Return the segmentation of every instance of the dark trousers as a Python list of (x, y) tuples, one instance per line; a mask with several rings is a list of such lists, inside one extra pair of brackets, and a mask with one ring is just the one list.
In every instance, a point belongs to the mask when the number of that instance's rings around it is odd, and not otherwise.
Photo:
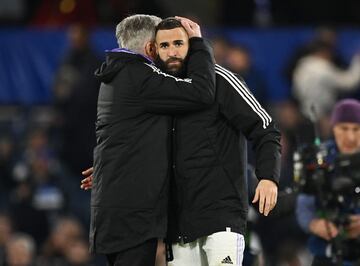
[(119, 252), (106, 255), (108, 266), (130, 266), (128, 265), (135, 266), (154, 266), (155, 264), (157, 245), (157, 239), (151, 239), (138, 246)]

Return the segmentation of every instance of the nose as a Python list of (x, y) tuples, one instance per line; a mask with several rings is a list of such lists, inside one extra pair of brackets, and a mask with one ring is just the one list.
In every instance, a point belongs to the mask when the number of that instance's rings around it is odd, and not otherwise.
[(358, 136), (358, 134), (352, 130), (348, 130), (346, 136), (349, 142), (353, 142), (357, 140), (356, 139)]
[(169, 57), (178, 57), (178, 49), (174, 46), (170, 46), (169, 52), (168, 56), (169, 54)]

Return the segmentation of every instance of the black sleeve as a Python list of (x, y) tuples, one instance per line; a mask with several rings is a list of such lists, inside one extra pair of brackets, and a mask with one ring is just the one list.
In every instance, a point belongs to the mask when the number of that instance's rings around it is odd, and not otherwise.
[(203, 109), (214, 103), (215, 95), (215, 75), (214, 62), (212, 53), (212, 49), (208, 43), (201, 38), (190, 38), (189, 58), (187, 68), (187, 78), (181, 79), (165, 73), (153, 65), (145, 63), (139, 64), (135, 64), (129, 68), (129, 73), (134, 81), (140, 97), (143, 101), (145, 108), (149, 112), (164, 114), (177, 114), (189, 111)]
[(256, 155), (256, 175), (258, 179), (270, 179), (278, 184), (280, 173), (280, 156), (281, 152), (280, 137), (280, 133), (272, 119), (262, 106), (258, 102), (249, 90), (243, 80), (223, 67), (216, 65), (217, 83), (217, 89), (218, 101), (220, 105), (220, 111), (226, 118), (238, 131), (243, 133), (247, 139), (251, 141)]

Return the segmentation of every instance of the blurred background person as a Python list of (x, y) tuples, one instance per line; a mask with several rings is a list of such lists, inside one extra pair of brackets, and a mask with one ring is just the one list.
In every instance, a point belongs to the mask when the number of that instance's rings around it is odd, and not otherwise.
[[(255, 250), (259, 254), (271, 254), (262, 263), (282, 263), (287, 266), (300, 261), (302, 266), (308, 266), (306, 250), (295, 249), (284, 240), (303, 240), (296, 233), (293, 217), (295, 203), (293, 198), (288, 198), (287, 191), (291, 191), (293, 166), (292, 156), (299, 144), (313, 142), (314, 130), (310, 118), (301, 110), (303, 103), (292, 94), (294, 70), (299, 67), (301, 60), (311, 56), (314, 43), (325, 42), (333, 55), (322, 60), (339, 71), (350, 72), (353, 56), (360, 47), (359, 15), (360, 1), (314, 0), (293, 1), (281, 0), (208, 1), (176, 3), (160, 0), (117, 1), (113, 0), (36, 0), (32, 1), (16, 0), (2, 0), (0, 5), (0, 211), (6, 218), (0, 220), (0, 256), (13, 232), (23, 232), (35, 239), (37, 256), (44, 257), (44, 249), (54, 228), (63, 215), (69, 215), (76, 218), (85, 232), (88, 228), (89, 218), (89, 194), (78, 190), (81, 164), (92, 164), (91, 143), (95, 138), (91, 129), (95, 120), (92, 111), (91, 103), (96, 101), (97, 92), (93, 73), (97, 67), (97, 55), (117, 44), (112, 34), (114, 26), (123, 18), (134, 13), (151, 14), (166, 17), (178, 14), (195, 18), (204, 28), (204, 36), (215, 36), (213, 43), (217, 63), (227, 67), (230, 51), (239, 45), (252, 52), (240, 60), (237, 52), (231, 60), (242, 62), (241, 66), (250, 66), (257, 74), (250, 79), (265, 82), (264, 102), (269, 104), (275, 119), (280, 122), (283, 149), (280, 185), (279, 209), (269, 218), (270, 222), (254, 220), (253, 228), (263, 243), (263, 251), (259, 242)], [(333, 99), (352, 97), (360, 100), (360, 85), (345, 89), (337, 85), (338, 79), (333, 84), (336, 88), (330, 94)], [(331, 135), (332, 129), (329, 125), (329, 114), (334, 106), (332, 102), (320, 123), (323, 139)], [(272, 227), (279, 242), (264, 242), (270, 238), (269, 227), (276, 223), (280, 221), (278, 228)], [(90, 257), (90, 262), (100, 266), (105, 265), (103, 261)], [(69, 252), (62, 252), (63, 261), (68, 262)], [(283, 212), (283, 203), (288, 203), (285, 209), (291, 211)], [(316, 100), (322, 101), (322, 93)], [(84, 255), (80, 255), (83, 261), (87, 260)], [(84, 247), (76, 249), (80, 252)]]
[(284, 69), (284, 73), (286, 78), (291, 86), (293, 75), (294, 75), (294, 71), (297, 65), (300, 60), (308, 55), (312, 52), (312, 47), (314, 43), (321, 42), (325, 43), (332, 49), (333, 55), (330, 60), (334, 63), (334, 65), (342, 69), (347, 67), (345, 60), (339, 51), (339, 38), (338, 33), (336, 29), (331, 27), (322, 26), (316, 29), (311, 39), (295, 48), (293, 53), (288, 60)]
[(58, 120), (61, 133), (61, 143), (59, 143), (61, 158), (72, 174), (77, 175), (88, 165), (92, 165), (92, 152), (95, 145), (95, 128), (96, 108), (98, 88), (99, 84), (94, 77), (94, 70), (101, 65), (96, 53), (91, 47), (89, 36), (89, 31), (83, 24), (72, 24), (68, 30), (68, 38), (70, 47), (66, 54), (64, 59), (57, 72), (54, 87), (54, 101), (55, 107), (58, 113)]
[(227, 62), (228, 53), (230, 46), (230, 45), (226, 39), (224, 37), (220, 36), (215, 36), (217, 37), (212, 38), (211, 43), (213, 48), (214, 56), (216, 64), (218, 64), (227, 67)]
[(72, 266), (87, 266), (96, 265), (91, 261), (91, 257), (88, 251), (89, 250), (88, 241), (84, 239), (76, 239), (68, 244), (66, 249), (65, 252), (65, 258), (67, 262), (67, 265)]
[(15, 146), (13, 142), (13, 138), (12, 138), (9, 133), (0, 136), (0, 176), (1, 174), (0, 183), (0, 209), (5, 207), (8, 204), (10, 191), (11, 191), (15, 188), (16, 184), (12, 174), (13, 169), (15, 162)]
[(6, 248), (6, 264), (4, 265), (11, 266), (36, 266), (36, 246), (35, 242), (32, 237), (26, 234), (20, 233), (15, 233), (11, 237), (7, 243)]
[(57, 220), (52, 229), (47, 239), (42, 247), (42, 251), (39, 260), (41, 264), (45, 266), (56, 265), (68, 265), (65, 263), (73, 263), (69, 265), (86, 265), (90, 264), (91, 258), (88, 252), (88, 247), (87, 240), (85, 243), (85, 230), (83, 226), (74, 218), (70, 217), (62, 217)]
[[(303, 116), (298, 107), (295, 101), (287, 100), (276, 105), (274, 109), (274, 114), (278, 119), (279, 126), (282, 134), (281, 139), (282, 148), (281, 157), (281, 168), (279, 188), (278, 206), (274, 210), (274, 212), (266, 219), (259, 216), (253, 226), (255, 231), (258, 235), (261, 242), (262, 251), (264, 258), (264, 265), (270, 266), (285, 265), (298, 266), (307, 264), (309, 258), (305, 251), (306, 243), (306, 236), (299, 227), (296, 220), (295, 209), (297, 194), (294, 190), (293, 171), (293, 154), (301, 143), (307, 143), (313, 141), (314, 136), (313, 133), (314, 129), (310, 121)], [(273, 243), (276, 238), (276, 245)]]
[(239, 74), (243, 78), (253, 94), (260, 104), (265, 107), (269, 106), (269, 98), (267, 94), (267, 89), (266, 82), (262, 74), (253, 64), (251, 55), (250, 51), (246, 46), (238, 44), (234, 44), (228, 47), (226, 54), (225, 65), (233, 72)]
[(16, 182), (16, 186), (11, 194), (9, 206), (9, 212), (17, 229), (27, 233), (34, 237), (36, 243), (40, 246), (47, 236), (48, 231), (51, 225), (58, 215), (65, 211), (66, 207), (66, 196), (61, 184), (58, 169), (58, 163), (55, 152), (50, 146), (48, 136), (45, 130), (38, 128), (34, 128), (28, 132), (28, 137), (23, 149), (19, 154), (13, 170), (13, 177)]
[[(323, 41), (317, 41), (312, 44), (310, 53), (299, 61), (294, 71), (293, 80), (293, 95), (299, 102), (301, 110), (305, 116), (313, 120), (320, 119), (321, 136), (328, 137), (327, 132), (330, 132), (329, 115), (332, 107), (336, 101), (340, 91), (346, 91), (355, 90), (360, 83), (360, 55), (356, 54), (353, 58), (351, 63), (348, 69), (343, 70), (335, 66), (332, 60), (334, 55), (333, 46)], [(312, 111), (314, 106), (315, 113)]]
[[(358, 265), (359, 261), (358, 251), (360, 250), (360, 242), (355, 240), (360, 238), (360, 208), (356, 205), (352, 204), (352, 194), (348, 192), (343, 202), (348, 202), (347, 207), (331, 205), (331, 202), (321, 196), (330, 193), (337, 196), (337, 192), (332, 190), (333, 186), (324, 186), (328, 183), (322, 183), (323, 194), (317, 193), (315, 195), (299, 194), (296, 211), (298, 221), (301, 227), (305, 232), (310, 234), (308, 245), (310, 250), (314, 256), (313, 266), (330, 265), (339, 265), (339, 259), (333, 262), (333, 258), (337, 256), (337, 252), (340, 250), (344, 265)], [(331, 120), (334, 137), (334, 143), (326, 143), (328, 152), (326, 162), (331, 165), (334, 161), (337, 154), (348, 155), (360, 152), (360, 102), (353, 99), (346, 99), (338, 102), (334, 108), (332, 113)], [(324, 179), (335, 180), (341, 177), (336, 174), (326, 174)], [(336, 245), (336, 238), (341, 234), (340, 242)], [(339, 217), (347, 217), (348, 222), (342, 221)], [(345, 232), (340, 231), (342, 226)], [(354, 175), (349, 177), (353, 179)], [(335, 210), (334, 214), (331, 213)], [(325, 197), (330, 198), (330, 196)]]
[(0, 265), (4, 265), (6, 260), (6, 245), (10, 240), (12, 234), (13, 226), (11, 222), (10, 217), (4, 213), (0, 213)]

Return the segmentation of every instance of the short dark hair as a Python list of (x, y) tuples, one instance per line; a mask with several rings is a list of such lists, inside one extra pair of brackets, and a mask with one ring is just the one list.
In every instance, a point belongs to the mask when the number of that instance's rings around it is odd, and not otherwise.
[(169, 17), (164, 19), (156, 26), (155, 31), (155, 36), (159, 30), (170, 30), (175, 28), (179, 28), (179, 27), (183, 28), (182, 24), (181, 24), (180, 20), (177, 19), (173, 17)]

